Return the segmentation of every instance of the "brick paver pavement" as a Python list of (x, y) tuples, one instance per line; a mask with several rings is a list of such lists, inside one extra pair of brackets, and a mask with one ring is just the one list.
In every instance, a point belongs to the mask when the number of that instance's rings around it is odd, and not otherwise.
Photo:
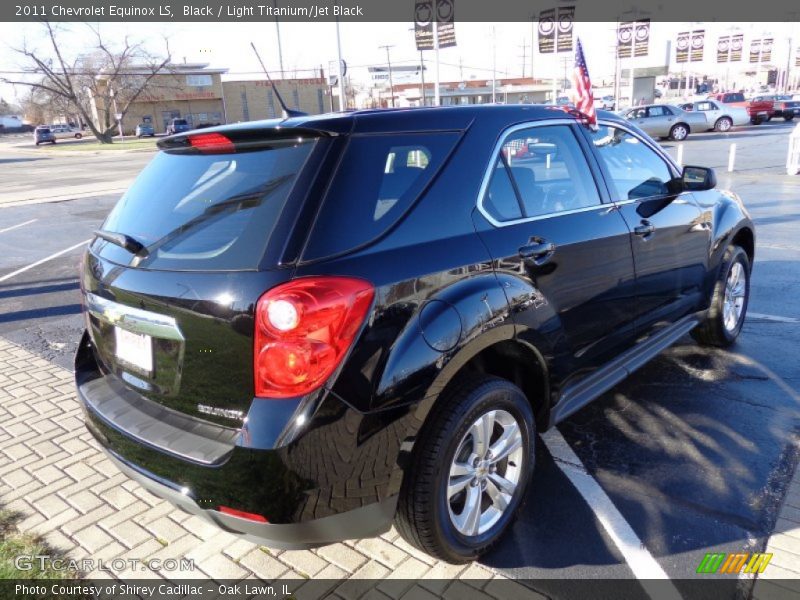
[[(308, 579), (316, 597), (329, 594), (331, 584), (337, 597), (352, 599), (367, 595), (380, 598), (459, 596), (459, 586), (468, 585), (473, 597), (497, 597), (493, 592), (502, 581), (502, 596), (509, 597), (511, 581), (478, 563), (463, 568), (436, 561), (406, 544), (393, 529), (379, 538), (348, 541), (308, 551), (281, 551), (264, 548), (226, 533), (195, 516), (190, 516), (153, 496), (123, 475), (106, 459), (83, 424), (71, 373), (0, 337), (0, 506), (21, 514), (18, 529), (42, 535), (49, 544), (72, 558), (101, 558), (109, 565), (114, 558), (146, 560), (193, 558), (196, 571), (185, 573), (158, 571), (122, 571), (115, 576), (146, 578), (209, 577), (214, 579), (275, 578)], [(520, 585), (513, 597), (541, 597)], [(356, 581), (363, 578), (384, 580), (377, 585)], [(421, 587), (409, 589), (415, 579)], [(332, 580), (327, 587), (319, 580)]]

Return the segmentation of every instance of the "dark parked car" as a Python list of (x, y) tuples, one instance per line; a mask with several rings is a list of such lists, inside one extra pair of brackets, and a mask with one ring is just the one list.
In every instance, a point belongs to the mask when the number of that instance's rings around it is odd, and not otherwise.
[(702, 344), (728, 346), (738, 337), (747, 310), (755, 227), (737, 195), (716, 190), (713, 170), (678, 166), (634, 124), (602, 111), (597, 131), (583, 125), (576, 113), (553, 107), (520, 105), (367, 111), (225, 126), (162, 139), (159, 151), (111, 213), (85, 255), (80, 279), (88, 326), (76, 355), (75, 378), (89, 429), (122, 471), (156, 494), (225, 528), (274, 547), (301, 547), (379, 534), (395, 523), (403, 536), (423, 551), (455, 563), (476, 559), (508, 528), (529, 484), (535, 463), (535, 436), (574, 413), (689, 332)]
[(189, 131), (191, 127), (186, 119), (178, 118), (172, 118), (168, 124), (166, 130), (166, 135), (172, 135)]
[(48, 127), (44, 126), (38, 126), (34, 131), (34, 140), (36, 147), (42, 143), (49, 143), (56, 144), (56, 137), (52, 130)]

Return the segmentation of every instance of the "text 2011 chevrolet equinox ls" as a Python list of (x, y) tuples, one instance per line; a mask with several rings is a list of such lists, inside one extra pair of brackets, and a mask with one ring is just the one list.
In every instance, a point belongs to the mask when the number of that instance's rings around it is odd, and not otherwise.
[(120, 469), (155, 494), (230, 531), (275, 547), (302, 547), (379, 534), (395, 523), (408, 542), (451, 563), (475, 559), (502, 536), (522, 501), (535, 464), (534, 436), (569, 416), (690, 331), (700, 343), (723, 346), (734, 342), (746, 317), (755, 227), (737, 195), (716, 190), (713, 171), (697, 167), (679, 168), (638, 128), (602, 111), (596, 130), (564, 110), (528, 105), (366, 111), (224, 126), (162, 139), (159, 152), (111, 212), (85, 256), (81, 278), (87, 328), (76, 357), (76, 380), (88, 427)]

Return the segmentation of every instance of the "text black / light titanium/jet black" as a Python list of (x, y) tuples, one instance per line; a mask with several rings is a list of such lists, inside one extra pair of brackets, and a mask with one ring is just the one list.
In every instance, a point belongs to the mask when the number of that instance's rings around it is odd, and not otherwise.
[(510, 524), (535, 465), (534, 436), (573, 413), (690, 331), (700, 343), (724, 346), (734, 342), (745, 318), (754, 248), (754, 224), (736, 195), (716, 190), (713, 171), (697, 167), (678, 168), (644, 133), (616, 116), (602, 112), (596, 132), (562, 109), (527, 105), (365, 111), (225, 126), (176, 136), (158, 142), (161, 150), (115, 207), (85, 255), (81, 278), (87, 325), (76, 359), (76, 379), (88, 426), (118, 467), (153, 493), (230, 531), (275, 547), (304, 547), (379, 534), (395, 523), (407, 541), (451, 563), (472, 560), (488, 549)]

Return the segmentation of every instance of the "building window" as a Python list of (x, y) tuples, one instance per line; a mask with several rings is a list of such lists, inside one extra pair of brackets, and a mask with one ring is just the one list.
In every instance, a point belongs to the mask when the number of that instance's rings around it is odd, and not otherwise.
[(272, 90), (267, 90), (267, 106), (268, 104), (267, 113), (268, 118), (275, 118), (276, 116), (275, 103), (274, 94)]
[(250, 119), (246, 90), (242, 87), (241, 96), (242, 109), (243, 121), (249, 121)]
[(319, 113), (323, 113), (325, 112), (324, 103), (324, 93), (322, 89), (318, 87), (317, 93), (318, 97), (318, 101)]

